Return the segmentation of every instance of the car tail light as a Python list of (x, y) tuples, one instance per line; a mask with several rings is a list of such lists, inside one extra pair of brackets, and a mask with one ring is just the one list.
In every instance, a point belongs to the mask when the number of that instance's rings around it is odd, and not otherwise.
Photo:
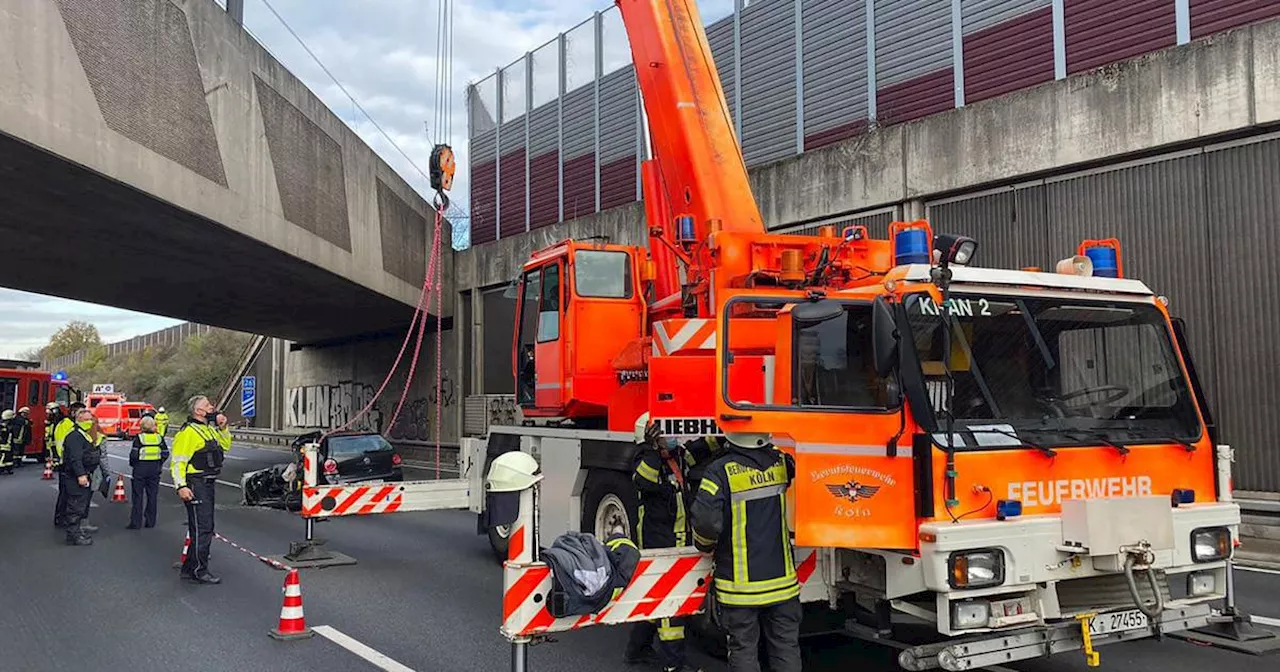
[(334, 459), (330, 458), (323, 463), (324, 473), (327, 475), (334, 475), (338, 473), (338, 467), (337, 463)]
[(392, 461), (393, 466), (399, 466), (402, 464), (402, 460), (401, 456), (397, 453), (393, 453), (391, 461)]

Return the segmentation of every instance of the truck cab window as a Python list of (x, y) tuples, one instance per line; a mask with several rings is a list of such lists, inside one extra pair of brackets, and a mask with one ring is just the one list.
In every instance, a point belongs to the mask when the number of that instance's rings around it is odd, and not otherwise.
[(520, 404), (533, 404), (536, 386), (535, 339), (539, 318), (539, 302), (541, 287), (541, 269), (526, 272), (521, 283), (522, 293), (519, 310), (519, 330), (516, 367), (517, 377), (517, 392)]
[(842, 316), (815, 324), (796, 321), (794, 328), (793, 342), (795, 350), (792, 404), (803, 407), (839, 407), (854, 408), (885, 407), (887, 403), (886, 389), (874, 370), (872, 355), (871, 308), (867, 305), (849, 305)]
[(560, 264), (552, 264), (544, 268), (540, 295), (537, 334), (538, 343), (553, 341), (559, 338), (561, 291), (561, 281)]
[(630, 257), (626, 252), (594, 250), (578, 250), (574, 257), (574, 287), (578, 296), (592, 298), (614, 298), (623, 299), (632, 297), (632, 281)]

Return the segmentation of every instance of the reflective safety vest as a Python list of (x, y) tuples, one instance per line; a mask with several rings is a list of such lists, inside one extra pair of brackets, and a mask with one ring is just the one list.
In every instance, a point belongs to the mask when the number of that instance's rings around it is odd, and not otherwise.
[(75, 422), (69, 418), (63, 418), (56, 426), (53, 433), (54, 441), (52, 449), (53, 464), (59, 467), (63, 462), (63, 452), (64, 442), (67, 436), (75, 429)]
[(141, 445), (138, 451), (138, 459), (141, 461), (159, 461), (163, 459), (163, 445), (164, 441), (163, 436), (157, 433), (141, 433), (137, 436)]
[(714, 550), (715, 568), (713, 585), (719, 602), (727, 606), (760, 607), (781, 603), (800, 594), (786, 513), (786, 492), (794, 472), (790, 458), (772, 447), (745, 449), (730, 445), (726, 454), (712, 462), (703, 477), (692, 509), (695, 545), (701, 550)]
[(198, 474), (207, 477), (219, 474), (225, 451), (231, 448), (232, 438), (228, 430), (221, 430), (191, 419), (176, 434), (171, 449), (171, 460), (170, 469), (176, 487), (186, 487), (187, 475)]
[(169, 417), (167, 413), (156, 413), (155, 418), (157, 425), (157, 431), (161, 436), (165, 436), (169, 422)]
[(658, 451), (647, 447), (642, 452), (633, 474), (633, 480), (639, 495), (637, 539), (641, 548), (647, 549), (681, 547), (688, 544), (688, 530), (683, 473), (676, 473), (684, 468), (675, 460), (663, 460)]

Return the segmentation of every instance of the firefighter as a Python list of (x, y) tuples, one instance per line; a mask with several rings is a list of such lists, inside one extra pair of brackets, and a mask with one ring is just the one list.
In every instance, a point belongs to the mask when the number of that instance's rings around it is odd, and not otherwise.
[[(130, 520), (127, 529), (138, 529), (144, 525), (148, 528), (155, 528), (157, 516), (157, 503), (162, 465), (169, 456), (169, 451), (164, 436), (158, 433), (156, 420), (152, 417), (143, 417), (140, 422), (140, 432), (134, 438), (129, 460), (132, 471), (132, 504)], [(144, 496), (145, 498), (145, 522), (144, 519)]]
[(61, 407), (55, 402), (50, 402), (46, 407), (46, 416), (44, 432), (44, 448), (42, 452), (42, 458), (50, 463), (50, 466), (56, 469), (58, 465), (53, 465), (52, 460), (54, 453), (54, 429), (61, 417)]
[(231, 437), (225, 416), (215, 409), (206, 396), (195, 396), (188, 402), (190, 416), (177, 433), (172, 448), (171, 473), (179, 496), (186, 506), (190, 539), (194, 545), (188, 554), (180, 575), (182, 579), (204, 584), (220, 584), (220, 578), (209, 572), (208, 565), (211, 544), (214, 534), (215, 481), (220, 472), (225, 452), (231, 448)]
[(76, 546), (92, 545), (93, 541), (91, 536), (98, 528), (87, 523), (92, 493), (91, 485), (93, 473), (101, 467), (100, 439), (96, 420), (89, 409), (80, 408), (76, 413), (73, 430), (64, 436), (61, 445), (62, 460), (67, 492), (65, 506), (66, 544)]
[(6, 409), (0, 415), (0, 473), (7, 475), (13, 474), (13, 450), (11, 430), (12, 427), (11, 422), (15, 417), (14, 411), (10, 409)]
[(157, 425), (157, 431), (162, 437), (166, 435), (169, 424), (169, 417), (162, 405), (157, 410), (155, 417)]
[[(632, 476), (639, 496), (639, 523), (637, 527), (638, 544), (641, 549), (673, 548), (688, 545), (689, 529), (686, 512), (689, 503), (684, 449), (674, 440), (661, 437), (655, 424), (649, 422), (649, 413), (644, 413), (634, 425), (634, 441), (642, 447)], [(646, 662), (653, 656), (653, 636), (658, 635), (657, 657), (665, 672), (691, 672), (692, 668), (685, 666), (685, 618), (668, 618), (655, 622), (651, 620), (634, 624), (624, 655), (624, 662), (631, 665)]]
[(31, 439), (30, 407), (24, 406), (18, 409), (17, 415), (11, 422), (11, 442), (15, 466), (21, 467), (25, 459), (26, 451)]
[(75, 479), (68, 476), (64, 468), (63, 450), (65, 440), (75, 429), (75, 418), (79, 411), (85, 408), (83, 403), (75, 401), (65, 413), (61, 414), (52, 434), (52, 458), (55, 470), (59, 473), (58, 484), (58, 493), (55, 509), (54, 523), (55, 527), (66, 527), (68, 518), (67, 513), (67, 502), (70, 491), (70, 486)]
[(715, 566), (713, 584), (719, 624), (728, 634), (730, 672), (760, 672), (759, 639), (763, 635), (772, 672), (801, 672), (799, 629), (802, 615), (791, 540), (787, 527), (786, 491), (794, 475), (794, 460), (774, 448), (767, 434), (728, 433), (725, 453), (707, 467), (691, 510), (694, 545), (701, 551), (714, 553)]

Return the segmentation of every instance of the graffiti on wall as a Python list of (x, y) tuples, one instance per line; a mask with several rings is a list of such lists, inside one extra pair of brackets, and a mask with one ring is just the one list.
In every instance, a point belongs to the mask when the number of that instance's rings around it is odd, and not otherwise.
[[(374, 396), (374, 386), (351, 382), (344, 382), (336, 385), (315, 385), (290, 388), (287, 395), (286, 414), (286, 424), (293, 427), (331, 429), (343, 426), (364, 408)], [(382, 431), (383, 418), (380, 410), (376, 406), (351, 425), (350, 429), (361, 431)]]

